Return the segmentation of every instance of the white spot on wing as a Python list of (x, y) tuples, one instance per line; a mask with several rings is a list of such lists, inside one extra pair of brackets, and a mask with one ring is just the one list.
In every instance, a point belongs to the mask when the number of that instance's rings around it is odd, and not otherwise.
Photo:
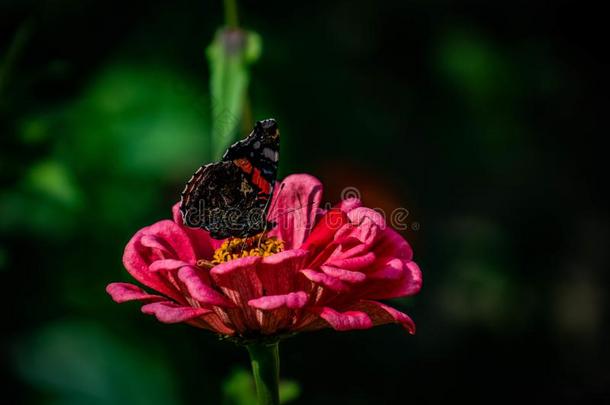
[(277, 161), (277, 152), (269, 148), (264, 148), (263, 151), (263, 155), (267, 158), (273, 161)]

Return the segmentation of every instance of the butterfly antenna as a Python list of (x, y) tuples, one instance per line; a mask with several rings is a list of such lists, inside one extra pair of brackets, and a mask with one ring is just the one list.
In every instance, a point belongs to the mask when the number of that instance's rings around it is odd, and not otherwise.
[[(281, 183), (275, 200), (268, 210), (265, 208), (264, 212), (271, 212), (277, 203), (279, 196), (283, 190), (285, 184)], [(263, 230), (259, 236), (257, 247), (260, 248), (262, 238), (267, 231), (267, 228), (269, 223), (268, 218), (265, 218), (265, 225)], [(270, 198), (267, 204), (269, 204), (273, 198), (273, 193), (272, 193)]]
[(260, 248), (262, 239), (266, 232), (267, 232), (267, 228), (268, 224), (267, 220), (265, 220), (265, 225), (263, 230), (259, 235), (257, 246), (257, 248), (261, 249)]
[[(302, 205), (298, 207), (291, 209), (281, 213), (282, 214), (287, 214), (306, 208), (308, 208), (314, 205), (314, 204), (318, 204), (322, 202), (320, 201), (312, 201), (312, 202), (305, 205)], [(271, 218), (268, 219), (273, 220), (279, 218), (279, 214), (278, 216)]]
[[(284, 188), (285, 184), (283, 182), (280, 184), (280, 188), (277, 193), (275, 201), (273, 201), (273, 204), (269, 207), (269, 211), (266, 212), (273, 212), (271, 211), (275, 208), (275, 204), (276, 205), (280, 195)], [(269, 199), (272, 200), (272, 198)]]
[(259, 235), (257, 246), (258, 249), (260, 249), (262, 238), (266, 231), (266, 229), (267, 225), (266, 224), (264, 229)]

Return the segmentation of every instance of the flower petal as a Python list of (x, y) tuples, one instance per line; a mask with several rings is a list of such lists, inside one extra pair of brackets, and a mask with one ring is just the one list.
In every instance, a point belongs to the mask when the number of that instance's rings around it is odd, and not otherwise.
[(375, 245), (373, 249), (379, 257), (384, 256), (390, 256), (399, 258), (409, 262), (413, 257), (413, 252), (411, 247), (407, 241), (396, 231), (388, 227), (384, 231)]
[(297, 276), (298, 271), (302, 269), (306, 259), (309, 254), (306, 250), (296, 249), (292, 250), (288, 250), (269, 256), (263, 258), (259, 263), (257, 267), (257, 273), (267, 295), (282, 295), (297, 290), (305, 289), (308, 283)]
[(366, 275), (364, 273), (360, 272), (341, 269), (331, 266), (324, 265), (320, 267), (325, 274), (346, 282), (351, 283), (358, 283), (362, 282), (366, 279)]
[(371, 273), (367, 273), (367, 277), (373, 280), (398, 280), (403, 276), (404, 272), (405, 265), (403, 261), (397, 258), (390, 258), (376, 266), (375, 270)]
[(159, 260), (155, 261), (151, 264), (149, 268), (151, 272), (166, 271), (171, 271), (176, 270), (184, 266), (188, 266), (190, 264), (181, 260), (171, 259), (165, 259), (163, 260)]
[(169, 258), (178, 259), (185, 261), (194, 260), (193, 250), (186, 235), (177, 225), (170, 221), (165, 220), (139, 230), (126, 245), (123, 257), (123, 263), (129, 273), (138, 281), (144, 285), (180, 302), (182, 298), (178, 290), (161, 274), (150, 271), (149, 266), (155, 261)]
[(163, 301), (145, 305), (140, 309), (143, 313), (156, 316), (159, 321), (165, 323), (178, 323), (188, 321), (208, 313), (212, 312), (211, 310), (202, 308), (197, 308), (179, 305), (170, 301)]
[(260, 280), (255, 273), (256, 266), (261, 260), (261, 256), (248, 256), (222, 263), (210, 270), (210, 274), (214, 280), (225, 292), (236, 305), (245, 304), (249, 299), (261, 297), (263, 289)]
[(234, 329), (226, 325), (218, 314), (214, 312), (209, 312), (204, 314), (199, 317), (187, 321), (188, 324), (205, 329), (207, 329), (219, 334), (226, 335), (232, 335), (236, 332)]
[(271, 205), (272, 209), (268, 216), (269, 220), (277, 223), (276, 227), (268, 234), (277, 237), (283, 241), (288, 249), (300, 248), (313, 228), (320, 213), (319, 207), (322, 199), (322, 185), (319, 180), (312, 176), (304, 174), (296, 174), (287, 177), (276, 189)]
[(228, 297), (237, 305), (245, 305), (251, 299), (262, 296), (262, 284), (256, 273), (256, 266), (261, 259), (259, 256), (251, 256), (232, 260), (219, 264), (210, 270), (210, 274), (214, 280), (223, 290)]
[(415, 324), (409, 316), (389, 306), (379, 302), (366, 300), (362, 300), (355, 306), (352, 308), (367, 313), (375, 326), (391, 323), (397, 323), (402, 325), (410, 334), (414, 334), (416, 329)]
[(165, 298), (161, 296), (157, 295), (149, 294), (139, 287), (135, 285), (128, 283), (120, 283), (118, 282), (109, 284), (106, 288), (107, 293), (110, 295), (115, 302), (120, 303), (136, 300), (164, 300)]
[(247, 304), (251, 299), (260, 298), (263, 294), (263, 286), (258, 276), (256, 267), (262, 258), (258, 256), (251, 256), (232, 260), (219, 264), (210, 270), (211, 277), (224, 293), (238, 308), (234, 309), (227, 309), (228, 316), (234, 324), (236, 329), (241, 332), (249, 329), (259, 330), (260, 324), (254, 309), (250, 308)]
[(350, 197), (352, 198), (347, 198), (341, 201), (339, 205), (339, 207), (342, 211), (347, 213), (348, 212), (354, 209), (362, 206), (362, 203), (360, 199), (355, 197)]
[(188, 262), (196, 260), (196, 256), (191, 242), (183, 228), (169, 220), (163, 220), (143, 229), (145, 237), (154, 237), (175, 254), (173, 257), (163, 257), (166, 258), (177, 258)]
[(308, 297), (306, 293), (301, 291), (281, 295), (277, 295), (261, 297), (257, 299), (250, 300), (247, 304), (255, 308), (265, 310), (271, 310), (283, 307), (291, 309), (296, 309), (304, 307), (308, 301)]
[(365, 207), (358, 207), (351, 210), (347, 213), (350, 220), (353, 224), (358, 225), (362, 225), (366, 223), (366, 226), (376, 225), (379, 229), (385, 229), (386, 225), (384, 217), (378, 212), (373, 209)]
[(360, 207), (352, 210), (347, 213), (350, 221), (350, 226), (347, 225), (338, 230), (335, 236), (335, 241), (338, 243), (342, 243), (349, 239), (354, 239), (368, 247), (372, 246), (377, 237), (386, 227), (385, 221), (381, 214), (372, 209), (364, 207)]
[(386, 299), (410, 296), (416, 294), (422, 288), (422, 274), (418, 265), (415, 262), (411, 261), (404, 264), (401, 278), (397, 280), (378, 282), (373, 285), (370, 285), (365, 294), (366, 298), (377, 299)]
[(332, 276), (316, 271), (312, 269), (305, 269), (300, 271), (306, 278), (315, 283), (319, 284), (332, 290), (338, 292), (342, 292), (348, 290), (348, 286), (338, 279)]
[(206, 282), (205, 278), (202, 273), (204, 271), (193, 266), (184, 266), (178, 272), (178, 277), (185, 285), (192, 298), (204, 304), (223, 306), (234, 306), (224, 295), (214, 289)]
[(156, 250), (163, 255), (170, 256), (175, 256), (175, 252), (170, 248), (168, 244), (164, 243), (162, 239), (155, 235), (147, 234), (143, 234), (140, 240), (140, 244), (144, 247)]
[(332, 258), (325, 264), (329, 265), (347, 270), (357, 270), (371, 265), (375, 260), (375, 255), (373, 252), (369, 252), (361, 256), (350, 257), (344, 258), (339, 257), (337, 258)]
[(327, 247), (333, 240), (336, 232), (344, 226), (349, 223), (349, 218), (345, 212), (337, 208), (329, 209), (325, 215), (321, 217), (317, 224), (304, 243), (301, 248), (311, 251), (321, 250)]
[(329, 326), (338, 331), (343, 331), (359, 329), (368, 329), (374, 326), (373, 322), (367, 314), (367, 313), (360, 311), (351, 311), (339, 312), (329, 307), (323, 307), (321, 308), (312, 308), (312, 312), (316, 313), (321, 318), (327, 322)]

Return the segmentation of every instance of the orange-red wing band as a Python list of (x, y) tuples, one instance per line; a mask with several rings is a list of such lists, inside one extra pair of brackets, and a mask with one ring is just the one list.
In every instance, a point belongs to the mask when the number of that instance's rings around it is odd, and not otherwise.
[(266, 194), (269, 194), (271, 189), (270, 183), (261, 176), (261, 173), (259, 169), (255, 168), (254, 168), (252, 177), (252, 181), (261, 191), (262, 192)]
[(253, 167), (249, 160), (245, 159), (241, 158), (243, 159), (239, 159), (233, 160), (234, 164), (238, 166), (244, 173), (249, 174), (253, 171)]

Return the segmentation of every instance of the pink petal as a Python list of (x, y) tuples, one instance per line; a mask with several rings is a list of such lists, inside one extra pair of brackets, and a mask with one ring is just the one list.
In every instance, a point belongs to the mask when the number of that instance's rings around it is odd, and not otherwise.
[(218, 314), (214, 312), (209, 312), (204, 314), (197, 318), (192, 319), (187, 322), (191, 325), (205, 329), (207, 329), (219, 334), (226, 335), (232, 335), (236, 332), (234, 329), (228, 326), (223, 322)]
[(144, 305), (141, 309), (142, 312), (149, 315), (155, 315), (160, 322), (167, 323), (178, 323), (188, 321), (201, 316), (212, 311), (208, 309), (189, 307), (179, 305), (170, 301), (162, 301)]
[(191, 242), (183, 228), (169, 220), (162, 220), (144, 229), (144, 235), (148, 237), (154, 237), (175, 254), (173, 257), (163, 257), (166, 258), (174, 258), (183, 260), (188, 262), (196, 260), (196, 256)]
[(361, 256), (345, 258), (334, 258), (328, 261), (326, 264), (329, 265), (347, 270), (357, 270), (371, 265), (375, 260), (375, 255), (373, 252), (369, 252)]
[[(177, 225), (170, 221), (161, 221), (151, 226), (146, 227), (137, 232), (126, 245), (123, 257), (123, 263), (129, 273), (138, 281), (146, 286), (172, 298), (177, 301), (181, 301), (181, 295), (176, 289), (163, 275), (150, 271), (149, 266), (158, 259), (164, 259), (171, 254), (173, 259), (180, 259), (184, 261), (194, 260), (193, 252), (188, 239), (184, 233)], [(141, 242), (144, 238), (146, 245)]]
[(323, 273), (318, 272), (312, 269), (305, 269), (300, 271), (306, 278), (315, 283), (319, 284), (332, 290), (338, 292), (342, 292), (348, 290), (348, 286), (336, 278)]
[(246, 270), (251, 270), (262, 260), (262, 256), (248, 256), (227, 261), (217, 265), (210, 270), (210, 274), (218, 283), (230, 283), (234, 277), (239, 275), (236, 273)]
[(329, 244), (333, 242), (336, 232), (344, 226), (349, 224), (349, 219), (346, 213), (336, 208), (334, 208), (327, 211), (325, 215), (321, 217), (315, 227), (309, 235), (301, 248), (311, 251), (317, 251), (324, 250)]
[(377, 212), (371, 209), (364, 207), (360, 207), (352, 210), (347, 214), (351, 223), (344, 226), (337, 231), (334, 239), (336, 243), (346, 243), (354, 240), (364, 245), (368, 249), (372, 246), (385, 227), (385, 223), (383, 217)]
[(269, 256), (263, 257), (262, 262), (265, 264), (272, 266), (278, 266), (278, 268), (282, 268), (288, 265), (293, 265), (295, 261), (298, 263), (303, 261), (309, 253), (305, 250), (301, 249), (294, 249), (290, 250), (286, 250)]
[(231, 302), (219, 292), (215, 290), (207, 283), (202, 270), (192, 266), (181, 267), (178, 273), (178, 277), (185, 285), (192, 298), (204, 304), (223, 306), (234, 306)]
[(140, 239), (140, 243), (143, 247), (152, 249), (156, 250), (160, 252), (164, 255), (170, 256), (174, 256), (176, 253), (171, 248), (168, 244), (164, 243), (162, 239), (155, 235), (148, 234), (144, 234)]
[(411, 261), (404, 264), (404, 267), (402, 277), (398, 280), (380, 282), (370, 288), (366, 295), (366, 297), (374, 299), (384, 299), (404, 297), (416, 294), (422, 288), (422, 274), (418, 265), (415, 262)]
[(106, 288), (107, 293), (110, 295), (115, 302), (120, 303), (136, 300), (164, 300), (165, 298), (161, 296), (149, 294), (140, 288), (132, 284), (126, 283), (110, 283)]
[(404, 272), (405, 265), (403, 261), (397, 258), (391, 258), (380, 264), (372, 273), (367, 273), (367, 277), (373, 280), (398, 280), (403, 276)]
[(369, 226), (374, 225), (381, 229), (385, 229), (386, 225), (384, 217), (378, 212), (370, 208), (364, 207), (359, 207), (349, 211), (347, 214), (352, 224), (360, 226), (364, 225)]
[(375, 301), (363, 300), (353, 307), (353, 308), (359, 311), (366, 312), (375, 326), (391, 323), (396, 323), (400, 324), (412, 334), (415, 334), (415, 324), (409, 316), (389, 306)]
[(308, 297), (306, 293), (302, 291), (294, 292), (283, 295), (277, 295), (261, 297), (257, 299), (250, 300), (247, 304), (255, 308), (265, 310), (271, 310), (283, 307), (291, 309), (295, 309), (304, 307), (308, 301)]
[(183, 218), (180, 209), (181, 202), (179, 201), (173, 205), (172, 208), (172, 213), (173, 221), (177, 224), (181, 226), (184, 226)]
[(357, 311), (352, 311), (340, 312), (328, 307), (323, 307), (321, 308), (313, 308), (312, 311), (326, 321), (329, 325), (329, 326), (338, 331), (343, 331), (359, 329), (368, 329), (373, 327), (373, 322), (365, 312)]
[(276, 186), (274, 195), (271, 205), (272, 209), (268, 216), (269, 220), (278, 224), (269, 234), (283, 240), (288, 249), (300, 248), (313, 228), (320, 213), (319, 207), (322, 199), (322, 185), (319, 180), (309, 175), (303, 174), (287, 176), (281, 184)]
[(348, 198), (344, 200), (343, 199), (339, 205), (339, 208), (344, 212), (348, 212), (354, 209), (362, 206), (362, 203), (360, 199), (354, 197), (352, 198)]
[(228, 309), (229, 317), (234, 324), (237, 330), (241, 332), (248, 329), (256, 329), (261, 328), (254, 309), (247, 305), (248, 301), (263, 296), (263, 286), (257, 274), (257, 266), (262, 258), (258, 256), (250, 256), (236, 259), (220, 264), (210, 270), (210, 274), (215, 283), (219, 286), (224, 294), (238, 307), (234, 310)]
[(324, 265), (320, 267), (325, 274), (346, 282), (351, 283), (358, 283), (362, 282), (366, 279), (366, 275), (363, 273), (355, 271), (351, 271), (337, 268), (336, 267)]
[(342, 245), (337, 245), (340, 247), (334, 251), (329, 258), (329, 260), (337, 260), (343, 258), (354, 257), (359, 256), (365, 254), (370, 250), (370, 246), (368, 246), (362, 243), (356, 243), (355, 245), (347, 249)]
[(210, 274), (216, 283), (223, 288), (237, 305), (244, 304), (250, 299), (257, 298), (262, 295), (262, 285), (256, 273), (256, 266), (261, 260), (261, 256), (250, 256), (228, 261), (218, 265), (210, 270)]
[(267, 295), (280, 295), (289, 293), (289, 292), (301, 289), (305, 289), (307, 284), (301, 278), (297, 276), (298, 271), (302, 269), (306, 259), (309, 254), (306, 250), (295, 249), (293, 250), (288, 250), (269, 256), (263, 258), (259, 263), (257, 267), (257, 272)]
[(375, 245), (374, 250), (379, 257), (386, 256), (390, 256), (399, 258), (409, 262), (413, 257), (413, 253), (412, 249), (406, 240), (398, 233), (394, 230), (388, 227), (384, 231)]
[(166, 259), (164, 260), (159, 260), (155, 261), (151, 264), (149, 268), (151, 272), (166, 271), (171, 271), (176, 270), (184, 266), (188, 266), (190, 264), (181, 260), (171, 259)]

